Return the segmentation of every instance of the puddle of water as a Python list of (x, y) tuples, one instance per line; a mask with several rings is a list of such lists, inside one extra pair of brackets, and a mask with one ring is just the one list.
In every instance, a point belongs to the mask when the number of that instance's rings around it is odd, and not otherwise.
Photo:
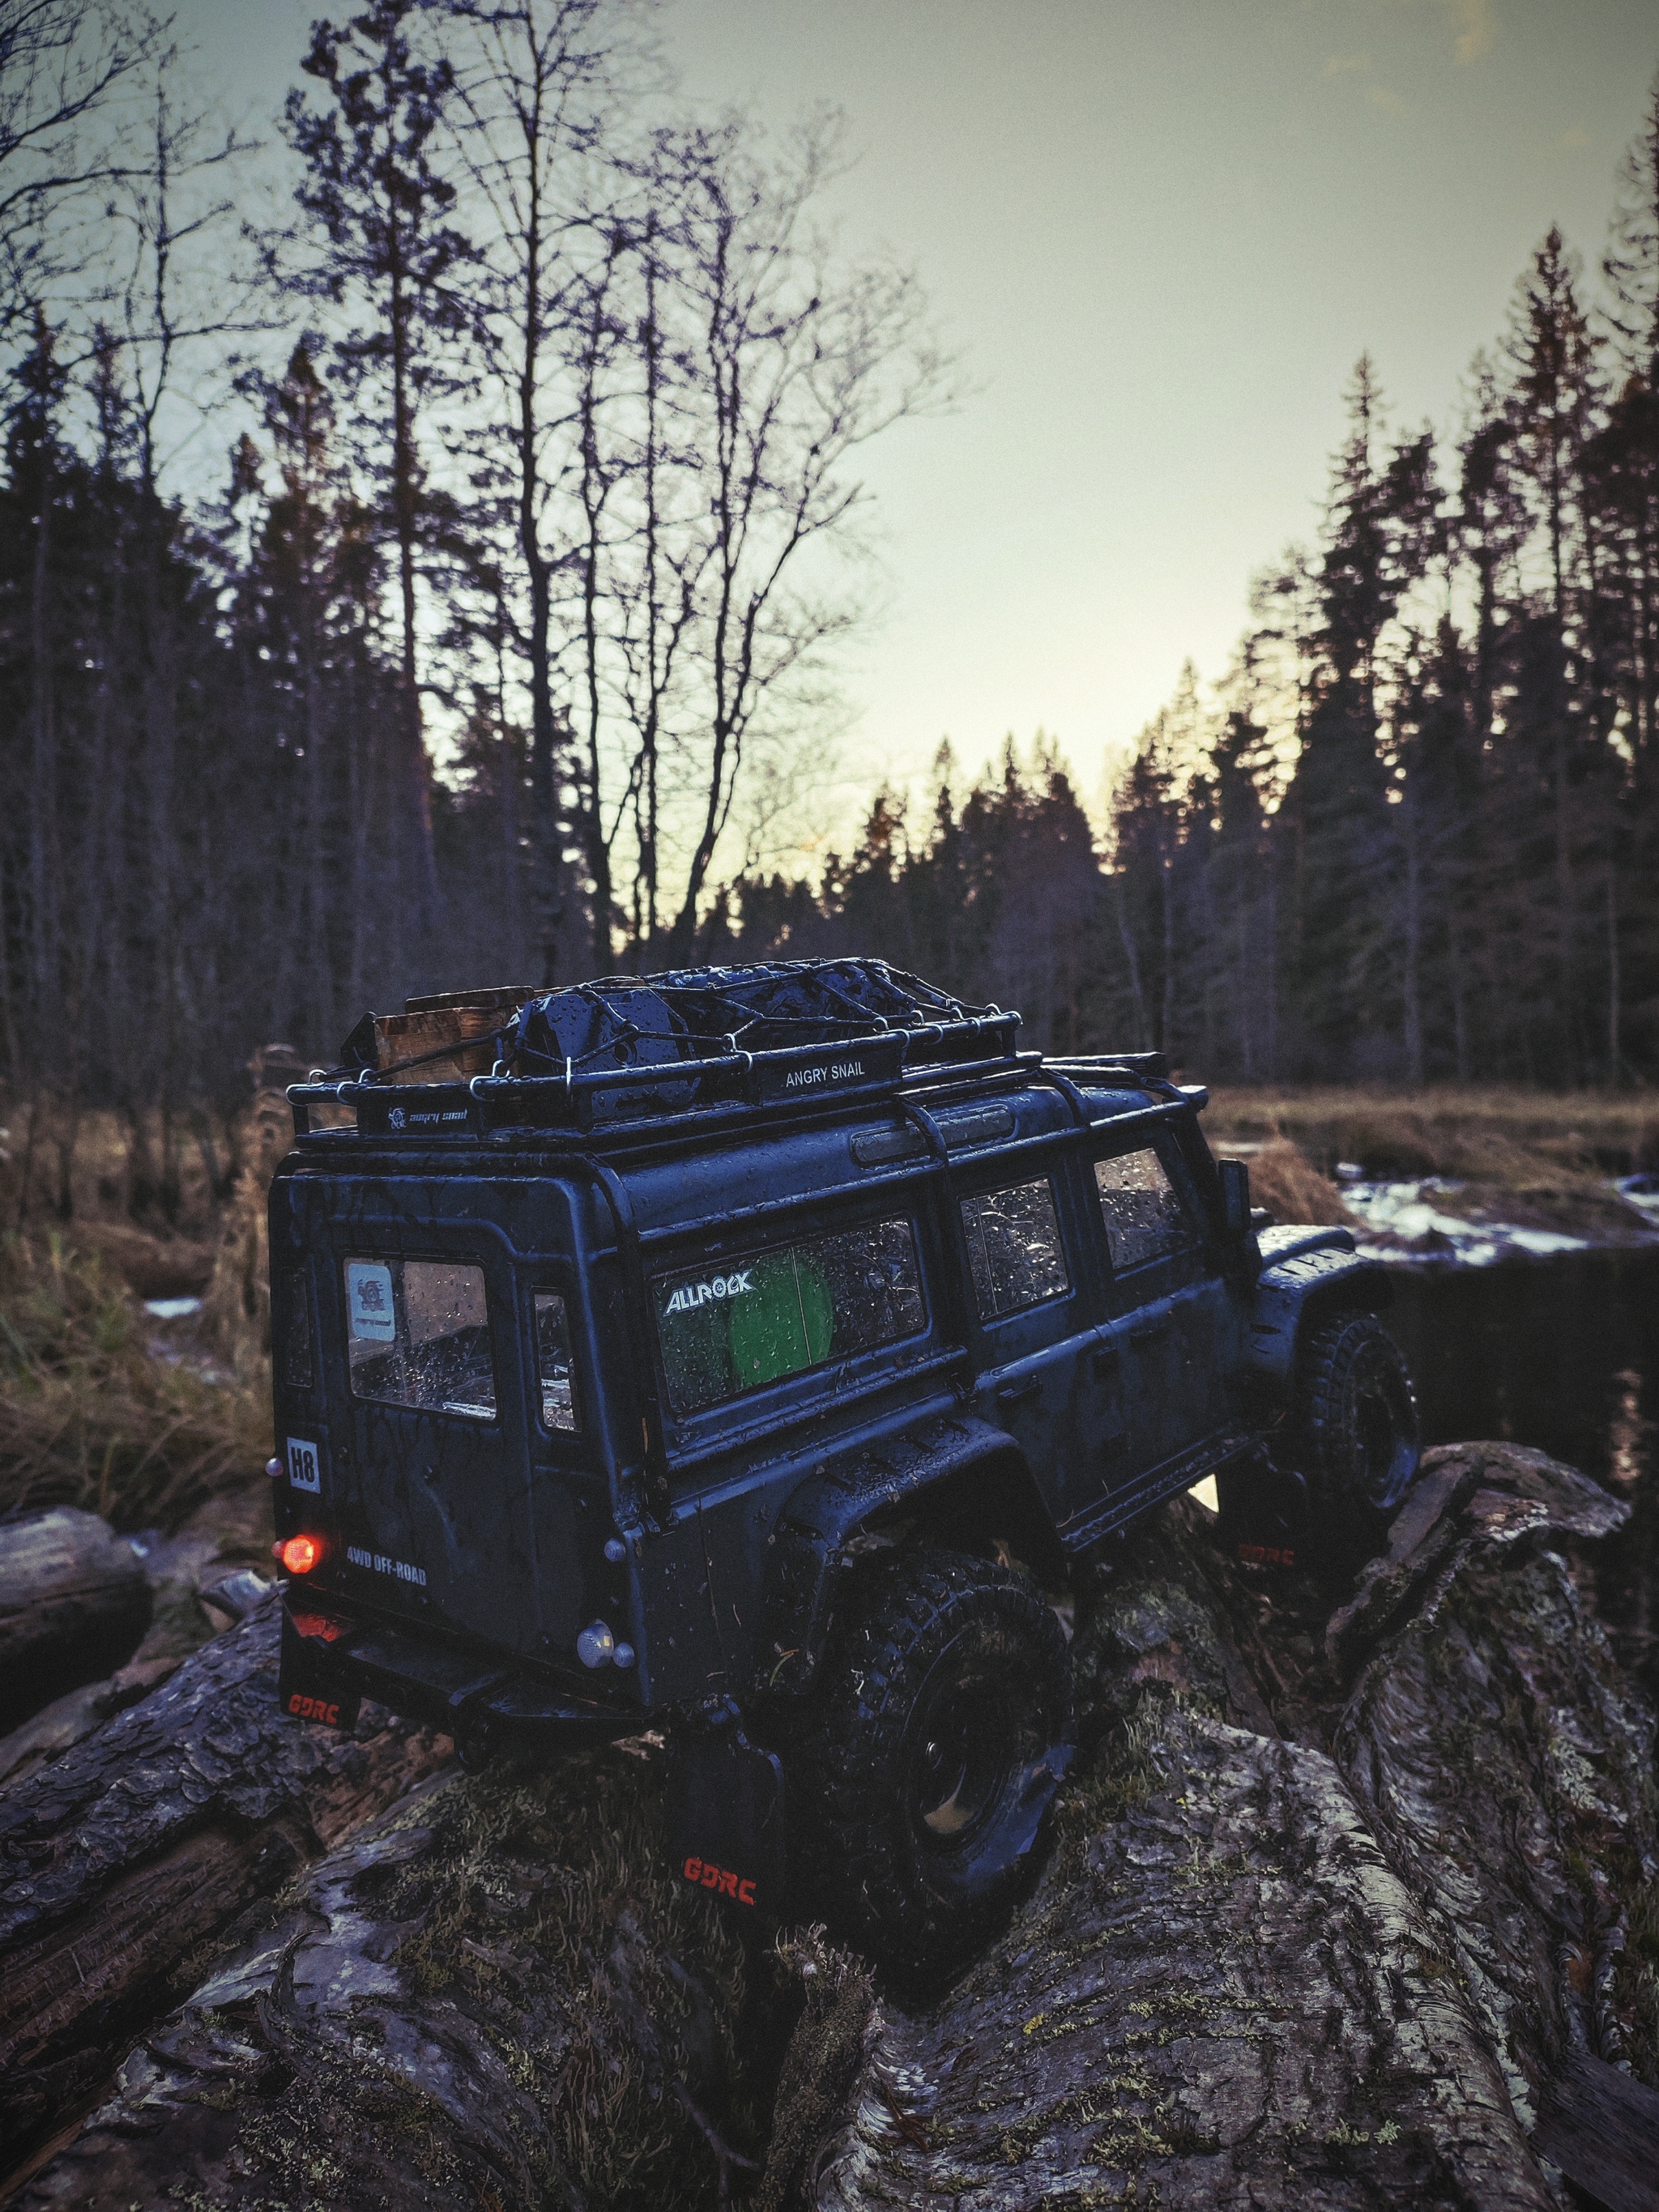
[(1495, 1438), (1535, 1447), (1579, 1469), (1632, 1504), (1633, 1518), (1596, 1562), (1597, 1605), (1626, 1662), (1659, 1697), (1659, 1649), (1654, 1618), (1654, 1582), (1659, 1572), (1659, 1249), (1633, 1248), (1574, 1250), (1523, 1267), (1398, 1270), (1388, 1323), (1402, 1346), (1416, 1380), (1426, 1443)]
[(200, 1310), (203, 1302), (199, 1296), (150, 1299), (144, 1302), (145, 1310), (155, 1317), (164, 1320), (170, 1320), (186, 1317)]
[[(1588, 1249), (1586, 1240), (1564, 1233), (1493, 1223), (1470, 1223), (1441, 1202), (1455, 1200), (1464, 1184), (1435, 1177), (1407, 1182), (1376, 1182), (1358, 1179), (1342, 1163), (1342, 1201), (1363, 1227), (1358, 1249), (1368, 1256), (1419, 1266), (1425, 1258), (1482, 1267), (1517, 1252), (1534, 1258)], [(1365, 1232), (1389, 1242), (1368, 1242)]]

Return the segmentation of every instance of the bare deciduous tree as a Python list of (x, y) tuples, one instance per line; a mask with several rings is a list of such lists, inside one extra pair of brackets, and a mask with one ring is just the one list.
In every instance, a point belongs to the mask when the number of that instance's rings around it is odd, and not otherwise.
[(320, 106), (295, 90), (286, 106), (287, 137), (306, 166), (295, 197), (312, 225), (314, 250), (303, 266), (289, 263), (285, 280), (295, 290), (344, 310), (333, 347), (356, 404), (362, 469), (380, 488), (397, 561), (407, 796), (420, 906), (430, 927), (438, 918), (430, 770), (423, 730), (418, 591), (422, 553), (432, 536), (433, 505), (421, 429), (431, 407), (464, 393), (473, 373), (462, 343), (472, 320), (462, 280), (476, 258), (474, 246), (453, 219), (459, 191), (444, 161), (441, 128), (456, 76), (447, 55), (425, 53), (416, 44), (423, 12), (416, 0), (378, 0), (346, 26), (317, 21), (302, 68), (323, 90)]
[(867, 495), (855, 468), (861, 448), (899, 421), (947, 402), (948, 366), (927, 335), (921, 289), (912, 272), (882, 264), (842, 270), (811, 225), (814, 204), (834, 172), (841, 137), (839, 118), (825, 116), (801, 131), (781, 155), (772, 158), (742, 124), (662, 138), (658, 155), (673, 216), (669, 262), (683, 302), (687, 386), (697, 422), (701, 606), (690, 643), (696, 713), (679, 731), (680, 750), (691, 764), (696, 822), (668, 947), (672, 960), (689, 956), (701, 902), (733, 805), (746, 752), (763, 714), (858, 619), (858, 600), (824, 568), (807, 574), (809, 549), (850, 545)]
[[(658, 74), (646, 8), (621, 0), (448, 0), (447, 21), (470, 35), (460, 60), (461, 148), (485, 222), (478, 326), (501, 410), (512, 465), (502, 471), (526, 611), (520, 636), (531, 712), (532, 829), (541, 981), (555, 981), (566, 896), (564, 786), (569, 723), (556, 696), (563, 640), (556, 631), (555, 596), (575, 546), (566, 496), (573, 465), (593, 479), (599, 368), (591, 337), (615, 268), (604, 215), (622, 173), (617, 159), (624, 106)], [(581, 340), (572, 333), (589, 332), (585, 377)], [(585, 392), (589, 430), (580, 428)]]
[(127, 149), (108, 112), (160, 41), (159, 27), (149, 15), (86, 0), (0, 0), (0, 343), (13, 337), (68, 274), (85, 267), (87, 241), (75, 235), (79, 218), (100, 210), (99, 194), (128, 173)]

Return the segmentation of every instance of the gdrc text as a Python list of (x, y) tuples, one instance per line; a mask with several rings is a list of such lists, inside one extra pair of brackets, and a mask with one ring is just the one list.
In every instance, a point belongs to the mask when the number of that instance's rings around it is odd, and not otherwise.
[(340, 1710), (337, 1703), (308, 1696), (296, 1692), (291, 1694), (288, 1703), (288, 1709), (290, 1714), (304, 1718), (319, 1721), (336, 1726), (340, 1725)]
[(752, 1907), (756, 1903), (753, 1879), (744, 1878), (694, 1856), (685, 1859), (683, 1870), (684, 1878), (690, 1882), (704, 1887)]

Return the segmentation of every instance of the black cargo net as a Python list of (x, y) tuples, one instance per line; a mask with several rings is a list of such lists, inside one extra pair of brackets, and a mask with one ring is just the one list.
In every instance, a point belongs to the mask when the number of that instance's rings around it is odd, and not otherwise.
[(945, 1025), (996, 1018), (1000, 1009), (966, 1005), (916, 977), (879, 961), (847, 958), (679, 969), (639, 978), (615, 977), (562, 988), (526, 1003), (505, 1040), (506, 1054), (517, 1075), (568, 1073), (574, 1076), (625, 1066), (654, 1067), (690, 1060), (836, 1044), (894, 1031), (921, 1036)]
[[(502, 989), (442, 1001), (473, 1025), (378, 1067), (381, 1023), (369, 1016), (345, 1042), (343, 1067), (291, 1092), (298, 1110), (313, 1097), (350, 1097), (388, 1131), (430, 1127), (435, 1109), (403, 1086), (465, 1087), (483, 1108), (512, 1100), (535, 1118), (581, 1126), (715, 1107), (769, 1106), (805, 1096), (879, 1095), (920, 1074), (955, 1075), (1018, 1063), (1018, 1013), (969, 1004), (878, 959), (842, 958), (677, 969), (641, 977), (614, 975), (525, 999)], [(483, 1059), (489, 1073), (459, 1073), (461, 1054)]]

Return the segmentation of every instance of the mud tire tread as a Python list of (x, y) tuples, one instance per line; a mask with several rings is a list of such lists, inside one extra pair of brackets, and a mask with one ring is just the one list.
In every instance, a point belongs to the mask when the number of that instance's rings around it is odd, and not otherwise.
[(1363, 1358), (1380, 1350), (1393, 1367), (1410, 1411), (1413, 1443), (1418, 1440), (1417, 1401), (1409, 1371), (1393, 1337), (1373, 1315), (1348, 1313), (1329, 1321), (1315, 1332), (1303, 1353), (1297, 1457), (1307, 1479), (1311, 1532), (1319, 1543), (1343, 1547), (1360, 1538), (1374, 1542), (1398, 1510), (1399, 1498), (1382, 1509), (1357, 1492), (1351, 1465), (1356, 1447), (1351, 1434), (1353, 1370)]
[(915, 1968), (955, 1954), (994, 1918), (1021, 1877), (1022, 1860), (1009, 1864), (984, 1893), (965, 1905), (921, 1893), (892, 1818), (905, 1729), (935, 1658), (975, 1613), (1000, 1620), (1028, 1642), (1035, 1668), (1049, 1680), (1056, 1735), (1070, 1739), (1070, 1672), (1064, 1637), (1051, 1607), (1027, 1581), (1003, 1566), (966, 1553), (939, 1550), (899, 1557), (866, 1570), (831, 1632), (813, 1715), (794, 1747), (794, 1768), (813, 1814), (802, 1856), (817, 1910), (820, 1901), (850, 1936), (886, 1963)]

